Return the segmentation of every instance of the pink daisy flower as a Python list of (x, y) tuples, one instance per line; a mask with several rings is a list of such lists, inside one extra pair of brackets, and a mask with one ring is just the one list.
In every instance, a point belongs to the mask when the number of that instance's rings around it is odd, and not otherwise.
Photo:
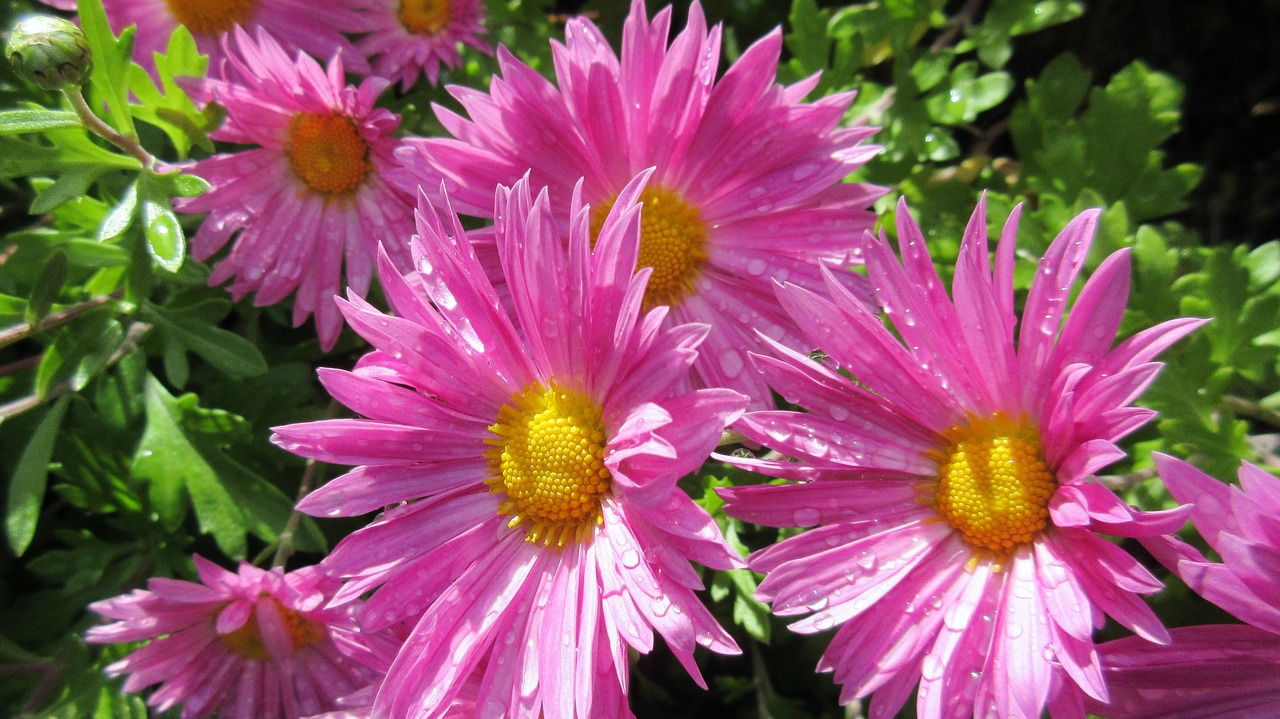
[(390, 506), (376, 522), (346, 537), (325, 561), (330, 570), (351, 579), (335, 601), (362, 596), (377, 586), (361, 617), (369, 629), (421, 617), (376, 694), (374, 716), (441, 717), (469, 679), (480, 678), (474, 702), (480, 716), (569, 718), (627, 716), (628, 648), (648, 653), (658, 632), (692, 676), (704, 686), (692, 656), (698, 645), (726, 654), (740, 650), (693, 593), (703, 585), (689, 560), (724, 569), (742, 565), (711, 518), (675, 484), (700, 466), (747, 399), (727, 389), (690, 390), (688, 370), (707, 331), (706, 325), (665, 325), (666, 308), (641, 311), (648, 270), (635, 271), (640, 229), (638, 201), (644, 190), (644, 174), (625, 187), (603, 222), (592, 250), (589, 211), (575, 192), (568, 252), (560, 237), (545, 190), (534, 199), (527, 179), (497, 191), (495, 238), (513, 309), (499, 300), (453, 210), (441, 216), (424, 204), (419, 212), (413, 274), (403, 277), (383, 258), (379, 274), (395, 316), (385, 315), (356, 297), (341, 305), (350, 325), (376, 348), (351, 371), (321, 370), (321, 381), (335, 398), (365, 417), (277, 427), (274, 442), (303, 456), (359, 467), (310, 494), (298, 507), (315, 516), (351, 516)]
[(1147, 544), (1161, 561), (1178, 573), (1193, 590), (1248, 624), (1196, 626), (1173, 628), (1171, 647), (1154, 647), (1127, 637), (1101, 645), (1099, 650), (1107, 666), (1107, 679), (1112, 688), (1112, 704), (1090, 706), (1091, 710), (1116, 719), (1166, 719), (1272, 717), (1280, 703), (1280, 568), (1280, 479), (1251, 464), (1241, 463), (1238, 487), (1230, 486), (1173, 457), (1157, 454), (1154, 461), (1175, 500), (1194, 503), (1190, 518), (1204, 539), (1224, 559), (1222, 563), (1209, 562), (1199, 551), (1175, 538)]
[(369, 33), (357, 41), (357, 46), (368, 58), (372, 67), (372, 73), (400, 83), (402, 91), (408, 91), (423, 74), (433, 86), (437, 83), (441, 65), (455, 69), (461, 62), (460, 45), (466, 45), (487, 54), (493, 52), (483, 39), (485, 14), (482, 0), (357, 0), (366, 17), (365, 26)]
[(281, 569), (262, 570), (243, 562), (234, 574), (197, 555), (194, 559), (201, 583), (165, 578), (151, 578), (147, 588), (89, 605), (91, 610), (115, 622), (91, 628), (85, 638), (92, 643), (151, 642), (105, 669), (110, 676), (128, 675), (123, 688), (128, 693), (159, 683), (147, 702), (161, 712), (181, 703), (183, 719), (199, 719), (216, 715), (224, 719), (295, 719), (335, 708), (338, 697), (372, 683), (377, 674), (339, 652), (334, 639), (359, 630), (354, 616), (359, 604), (325, 608), (341, 583), (318, 567), (307, 567), (286, 573)]
[(399, 116), (373, 105), (388, 81), (369, 77), (358, 87), (344, 86), (343, 60), (335, 57), (326, 70), (303, 53), (291, 60), (269, 34), (259, 30), (256, 41), (239, 29), (226, 42), (227, 58), (221, 78), (196, 81), (190, 89), (195, 97), (223, 105), (228, 112), (224, 125), (210, 136), (217, 140), (257, 147), (218, 155), (194, 163), (189, 170), (213, 185), (204, 195), (177, 203), (177, 209), (191, 213), (209, 213), (193, 239), (192, 252), (197, 259), (207, 260), (239, 232), (228, 255), (212, 270), (211, 285), (235, 278), (229, 289), (237, 299), (254, 291), (257, 306), (277, 303), (296, 290), (293, 319), (299, 325), (314, 312), (321, 347), (332, 348), (343, 325), (333, 298), (341, 290), (345, 260), (345, 283), (360, 294), (369, 289), (375, 251), (380, 242), (396, 262), (408, 267), (406, 240), (412, 232), (412, 199), (383, 180), (399, 141), (391, 134), (399, 127)]
[[(800, 100), (817, 85), (815, 77), (784, 88), (775, 79), (783, 39), (777, 29), (750, 47), (717, 82), (721, 27), (708, 29), (699, 3), (691, 4), (686, 27), (668, 47), (670, 7), (648, 22), (643, 1), (634, 0), (624, 27), (621, 59), (613, 53), (599, 29), (584, 17), (568, 21), (565, 44), (552, 44), (558, 87), (499, 47), (500, 77), (493, 77), (488, 93), (464, 87), (449, 88), (471, 119), (437, 106), (436, 114), (454, 138), (412, 138), (398, 156), (405, 168), (392, 181), (433, 192), (443, 183), (461, 213), (490, 217), (489, 197), (495, 184), (509, 184), (528, 172), (534, 187), (549, 187), (553, 197), (568, 198), (581, 177), (583, 200), (594, 208), (590, 223), (593, 239), (623, 187), (641, 170), (656, 168), (641, 200), (645, 206), (638, 266), (652, 268), (643, 307), (669, 305), (672, 323), (701, 322), (713, 326), (693, 370), (701, 386), (733, 388), (750, 396), (755, 407), (773, 406), (767, 385), (749, 367), (747, 351), (764, 348), (757, 332), (794, 347), (800, 341), (792, 322), (778, 307), (770, 285), (774, 279), (817, 288), (820, 266), (842, 267), (856, 260), (856, 238), (877, 219), (868, 208), (884, 188), (840, 182), (880, 149), (860, 144), (875, 128), (840, 126), (853, 95), (833, 95), (808, 104)], [(572, 217), (565, 206), (555, 208), (557, 225), (566, 236)], [(849, 284), (861, 281), (853, 273), (840, 273)]]
[[(173, 31), (181, 24), (192, 34), (201, 53), (209, 55), (211, 69), (219, 68), (224, 50), (222, 39), (237, 26), (252, 30), (260, 28), (270, 32), (292, 54), (299, 49), (321, 59), (328, 59), (341, 51), (350, 69), (356, 72), (367, 72), (368, 68), (363, 58), (343, 33), (361, 27), (365, 21), (351, 0), (320, 3), (309, 0), (102, 0), (113, 31), (117, 34), (130, 25), (137, 25), (134, 58), (145, 67), (151, 68), (153, 53), (165, 51)], [(41, 0), (54, 7), (75, 11), (75, 0)]]
[(775, 389), (809, 412), (752, 411), (734, 426), (747, 437), (794, 459), (732, 459), (741, 466), (800, 483), (723, 489), (727, 512), (750, 522), (778, 527), (813, 527), (749, 557), (751, 568), (768, 574), (758, 592), (783, 617), (809, 613), (791, 628), (809, 634), (840, 625), (818, 667), (835, 674), (844, 704), (873, 693), (870, 717), (892, 717), (917, 684), (919, 717), (1039, 717), (1046, 705), (1058, 716), (1083, 716), (1079, 693), (1060, 690), (1074, 683), (1094, 698), (1107, 696), (1091, 634), (1107, 614), (1150, 641), (1168, 641), (1166, 630), (1140, 597), (1162, 586), (1140, 563), (1099, 534), (1145, 536), (1176, 531), (1187, 511), (1142, 513), (1131, 508), (1090, 476), (1124, 454), (1114, 443), (1150, 419), (1153, 411), (1129, 406), (1162, 367), (1151, 358), (1202, 322), (1185, 318), (1147, 330), (1112, 348), (1128, 293), (1129, 253), (1123, 250), (1107, 258), (1085, 285), (1064, 325), (1071, 290), (1088, 253), (1099, 212), (1083, 212), (1060, 233), (1038, 265), (1015, 348), (1014, 274), (1017, 209), (1005, 226), (990, 268), (984, 200), (974, 213), (963, 238), (951, 299), (937, 275), (920, 229), (900, 202), (897, 217), (901, 262), (883, 238), (865, 237), (867, 274), (893, 331), (830, 276), (825, 297), (792, 285), (777, 293), (808, 339), (857, 380), (776, 343), (772, 356), (756, 356), (757, 365)]

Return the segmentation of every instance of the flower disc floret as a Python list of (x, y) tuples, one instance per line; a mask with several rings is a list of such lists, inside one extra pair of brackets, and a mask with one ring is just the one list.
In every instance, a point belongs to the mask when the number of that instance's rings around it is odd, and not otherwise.
[(507, 494), (498, 511), (511, 516), (508, 526), (527, 525), (527, 542), (558, 546), (586, 539), (594, 527), (602, 523), (600, 502), (611, 490), (610, 472), (605, 465), (607, 441), (601, 408), (587, 397), (551, 382), (546, 386), (535, 383), (524, 390), (499, 410), (497, 422), (488, 429), (498, 437), (489, 441), (494, 446), (487, 456), (494, 476), (487, 480), (491, 492)]
[(406, 30), (416, 34), (431, 35), (438, 33), (446, 27), (452, 17), (452, 8), (449, 0), (401, 0), (398, 12), (399, 19)]
[(966, 425), (959, 425), (946, 432), (947, 446), (933, 453), (938, 462), (938, 473), (932, 499), (940, 516), (953, 526), (971, 546), (1005, 556), (1017, 547), (1031, 542), (1045, 529), (1049, 519), (1048, 503), (1057, 486), (1054, 474), (1046, 467), (1037, 430), (1032, 426), (998, 414), (990, 418), (975, 420)]
[(236, 25), (245, 26), (256, 7), (259, 0), (166, 0), (167, 7), (177, 21), (188, 28), (193, 34), (210, 36), (229, 31)]
[[(259, 608), (255, 608), (242, 626), (228, 633), (218, 635), (218, 639), (228, 648), (240, 655), (258, 661), (265, 661), (271, 658), (263, 638), (258, 619)], [(285, 607), (273, 597), (267, 597), (272, 605), (288, 632), (294, 654), (323, 639), (327, 633), (322, 625), (305, 617), (300, 613)]]
[[(662, 186), (645, 188), (640, 198), (643, 203), (641, 237), (637, 267), (653, 268), (647, 287), (644, 304), (645, 310), (660, 305), (676, 306), (695, 289), (694, 283), (708, 258), (707, 247), (708, 236), (706, 225), (698, 208), (688, 203), (678, 192)], [(615, 197), (592, 211), (592, 238), (597, 237), (604, 220), (616, 199)]]
[(286, 150), (293, 171), (311, 189), (324, 195), (335, 196), (347, 194), (360, 185), (372, 169), (369, 159), (369, 147), (350, 118), (339, 114), (298, 113), (291, 122)]

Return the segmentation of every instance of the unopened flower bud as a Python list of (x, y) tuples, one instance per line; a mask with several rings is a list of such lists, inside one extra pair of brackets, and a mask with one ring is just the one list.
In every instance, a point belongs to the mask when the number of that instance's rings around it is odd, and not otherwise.
[(80, 85), (87, 80), (92, 71), (92, 56), (85, 36), (81, 29), (66, 19), (44, 15), (28, 15), (19, 19), (12, 29), (4, 52), (18, 75), (44, 89), (53, 90)]

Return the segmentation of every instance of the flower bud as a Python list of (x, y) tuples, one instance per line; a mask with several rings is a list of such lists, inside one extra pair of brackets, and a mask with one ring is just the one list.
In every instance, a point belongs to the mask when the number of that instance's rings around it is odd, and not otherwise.
[(92, 56), (85, 36), (81, 29), (66, 19), (44, 15), (28, 15), (19, 19), (11, 30), (5, 53), (17, 74), (45, 90), (56, 90), (81, 84), (87, 80), (92, 71)]

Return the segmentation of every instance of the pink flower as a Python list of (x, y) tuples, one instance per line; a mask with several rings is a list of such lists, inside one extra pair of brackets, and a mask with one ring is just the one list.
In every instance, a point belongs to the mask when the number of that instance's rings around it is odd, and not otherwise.
[(422, 206), (413, 248), (415, 272), (404, 278), (384, 257), (379, 271), (393, 317), (355, 297), (341, 306), (351, 326), (375, 347), (352, 371), (322, 370), (320, 380), (335, 398), (365, 417), (277, 427), (274, 441), (285, 449), (324, 461), (359, 466), (309, 495), (298, 508), (315, 516), (354, 516), (388, 506), (377, 521), (343, 539), (324, 563), (350, 580), (335, 602), (376, 590), (361, 616), (364, 627), (375, 630), (399, 621), (418, 621), (374, 700), (374, 716), (441, 717), (468, 681), (480, 681), (474, 700), (481, 716), (569, 718), (627, 716), (628, 650), (651, 651), (655, 629), (694, 678), (703, 683), (692, 658), (696, 645), (731, 654), (739, 649), (693, 593), (702, 586), (690, 560), (721, 569), (742, 565), (708, 515), (675, 484), (700, 466), (747, 399), (725, 389), (690, 390), (688, 372), (708, 328), (703, 325), (664, 325), (665, 307), (641, 312), (648, 270), (635, 271), (644, 175), (625, 187), (602, 224), (593, 250), (589, 233), (590, 211), (575, 192), (568, 252), (560, 237), (545, 190), (534, 199), (527, 179), (497, 191), (495, 238), (513, 310), (504, 309), (456, 215)]
[(1241, 463), (1238, 487), (1230, 486), (1173, 457), (1155, 454), (1156, 465), (1173, 498), (1194, 504), (1190, 518), (1206, 542), (1222, 557), (1222, 563), (1209, 562), (1198, 550), (1175, 538), (1145, 542), (1162, 562), (1177, 572), (1195, 592), (1248, 623), (1244, 625), (1210, 625), (1171, 629), (1172, 645), (1158, 648), (1126, 637), (1098, 647), (1107, 665), (1107, 679), (1113, 688), (1111, 705), (1093, 704), (1090, 709), (1116, 719), (1160, 718), (1167, 719), (1259, 717), (1274, 716), (1280, 696), (1280, 479), (1251, 464)]
[[(352, 0), (318, 3), (311, 0), (102, 0), (111, 28), (117, 34), (130, 25), (137, 25), (134, 58), (145, 67), (151, 68), (153, 53), (166, 51), (172, 32), (181, 24), (192, 34), (201, 53), (210, 55), (210, 69), (219, 68), (223, 54), (223, 39), (237, 26), (250, 30), (262, 29), (272, 34), (291, 54), (300, 50), (325, 61), (341, 51), (347, 64), (353, 71), (365, 73), (368, 69), (363, 57), (343, 34), (359, 27), (365, 22)], [(41, 0), (55, 7), (75, 11), (75, 0)]]
[(227, 571), (199, 556), (194, 557), (201, 583), (162, 578), (151, 578), (146, 589), (91, 604), (89, 609), (116, 622), (91, 628), (85, 638), (93, 643), (151, 642), (105, 669), (112, 676), (129, 675), (124, 685), (125, 692), (136, 692), (156, 683), (160, 685), (147, 702), (161, 712), (182, 703), (182, 719), (199, 719), (216, 715), (224, 719), (295, 719), (335, 708), (338, 697), (372, 683), (377, 675), (339, 652), (334, 639), (358, 631), (354, 616), (358, 603), (334, 609), (325, 606), (341, 583), (314, 566), (286, 573), (278, 568), (266, 571), (242, 562), (237, 573)]
[(935, 270), (922, 233), (901, 202), (897, 215), (900, 261), (885, 241), (865, 236), (866, 271), (894, 331), (829, 276), (827, 298), (793, 285), (780, 288), (779, 298), (815, 346), (857, 380), (775, 343), (773, 356), (754, 358), (775, 390), (809, 411), (751, 412), (734, 426), (746, 436), (793, 459), (734, 459), (742, 466), (799, 483), (723, 489), (727, 512), (748, 521), (779, 527), (813, 527), (749, 557), (751, 568), (768, 574), (758, 591), (778, 615), (810, 614), (791, 627), (808, 634), (839, 626), (818, 668), (835, 673), (844, 703), (873, 693), (870, 717), (892, 717), (919, 683), (917, 709), (919, 717), (1039, 717), (1046, 705), (1058, 716), (1083, 716), (1079, 693), (1061, 691), (1072, 683), (1098, 699), (1108, 696), (1091, 636), (1105, 613), (1150, 641), (1168, 641), (1167, 632), (1139, 595), (1158, 591), (1162, 584), (1132, 557), (1100, 535), (1149, 536), (1177, 530), (1187, 510), (1145, 513), (1134, 510), (1091, 477), (1094, 472), (1124, 455), (1115, 443), (1151, 418), (1153, 411), (1129, 406), (1162, 367), (1151, 358), (1202, 322), (1186, 318), (1143, 331), (1112, 349), (1128, 293), (1129, 252), (1121, 250), (1105, 260), (1085, 285), (1064, 325), (1069, 296), (1090, 248), (1098, 211), (1083, 212), (1062, 231), (1039, 264), (1015, 347), (1014, 274), (1017, 209), (1004, 228), (991, 270), (984, 201), (977, 207), (963, 238), (950, 299)]
[[(853, 95), (840, 93), (808, 104), (800, 101), (818, 83), (815, 77), (784, 88), (775, 79), (783, 39), (776, 30), (752, 46), (716, 81), (721, 28), (708, 29), (699, 3), (691, 4), (686, 27), (668, 47), (670, 7), (648, 22), (643, 0), (634, 0), (624, 27), (621, 58), (616, 56), (597, 27), (584, 17), (568, 21), (565, 45), (552, 45), (558, 87), (499, 47), (500, 77), (493, 77), (488, 93), (464, 87), (450, 88), (471, 119), (437, 106), (436, 114), (454, 138), (412, 138), (397, 156), (406, 168), (392, 179), (410, 188), (420, 185), (435, 199), (442, 180), (460, 213), (491, 217), (490, 195), (495, 184), (509, 184), (528, 172), (534, 187), (548, 187), (563, 203), (581, 177), (583, 200), (594, 208), (590, 223), (593, 237), (624, 186), (641, 170), (656, 168), (642, 198), (645, 208), (638, 266), (653, 268), (643, 306), (670, 305), (671, 323), (703, 322), (713, 326), (693, 370), (700, 386), (733, 388), (750, 396), (755, 407), (773, 406), (766, 383), (749, 367), (747, 352), (765, 347), (757, 332), (794, 347), (800, 343), (794, 324), (777, 306), (771, 286), (774, 279), (817, 288), (820, 265), (841, 268), (856, 261), (856, 238), (877, 219), (868, 208), (885, 188), (841, 181), (880, 149), (859, 145), (875, 128), (840, 126)], [(556, 225), (567, 236), (572, 216), (564, 205), (555, 208)], [(861, 282), (854, 274), (839, 273), (850, 285)]]
[(488, 43), (483, 40), (485, 12), (482, 0), (357, 0), (366, 17), (364, 28), (369, 32), (357, 41), (357, 46), (368, 58), (372, 67), (372, 73), (400, 83), (402, 91), (408, 91), (423, 74), (433, 86), (437, 83), (441, 65), (455, 69), (461, 62), (459, 45), (466, 45), (487, 54), (492, 52)]
[(228, 58), (221, 78), (200, 81), (191, 87), (194, 96), (226, 106), (227, 120), (211, 138), (256, 148), (219, 154), (193, 164), (189, 171), (209, 181), (213, 187), (203, 195), (177, 204), (181, 212), (209, 212), (193, 241), (192, 254), (199, 260), (209, 259), (237, 233), (232, 249), (212, 272), (211, 285), (235, 278), (229, 289), (236, 299), (256, 291), (255, 305), (272, 305), (297, 290), (292, 319), (299, 325), (314, 312), (322, 348), (332, 348), (343, 325), (333, 298), (345, 283), (360, 294), (369, 289), (375, 252), (380, 242), (400, 266), (408, 267), (407, 239), (412, 232), (410, 197), (386, 184), (384, 177), (399, 141), (391, 134), (399, 127), (399, 116), (373, 105), (388, 81), (371, 77), (358, 87), (344, 86), (343, 62), (337, 57), (324, 71), (316, 61), (300, 53), (293, 62), (271, 36), (259, 30), (256, 41), (239, 29), (226, 44)]

